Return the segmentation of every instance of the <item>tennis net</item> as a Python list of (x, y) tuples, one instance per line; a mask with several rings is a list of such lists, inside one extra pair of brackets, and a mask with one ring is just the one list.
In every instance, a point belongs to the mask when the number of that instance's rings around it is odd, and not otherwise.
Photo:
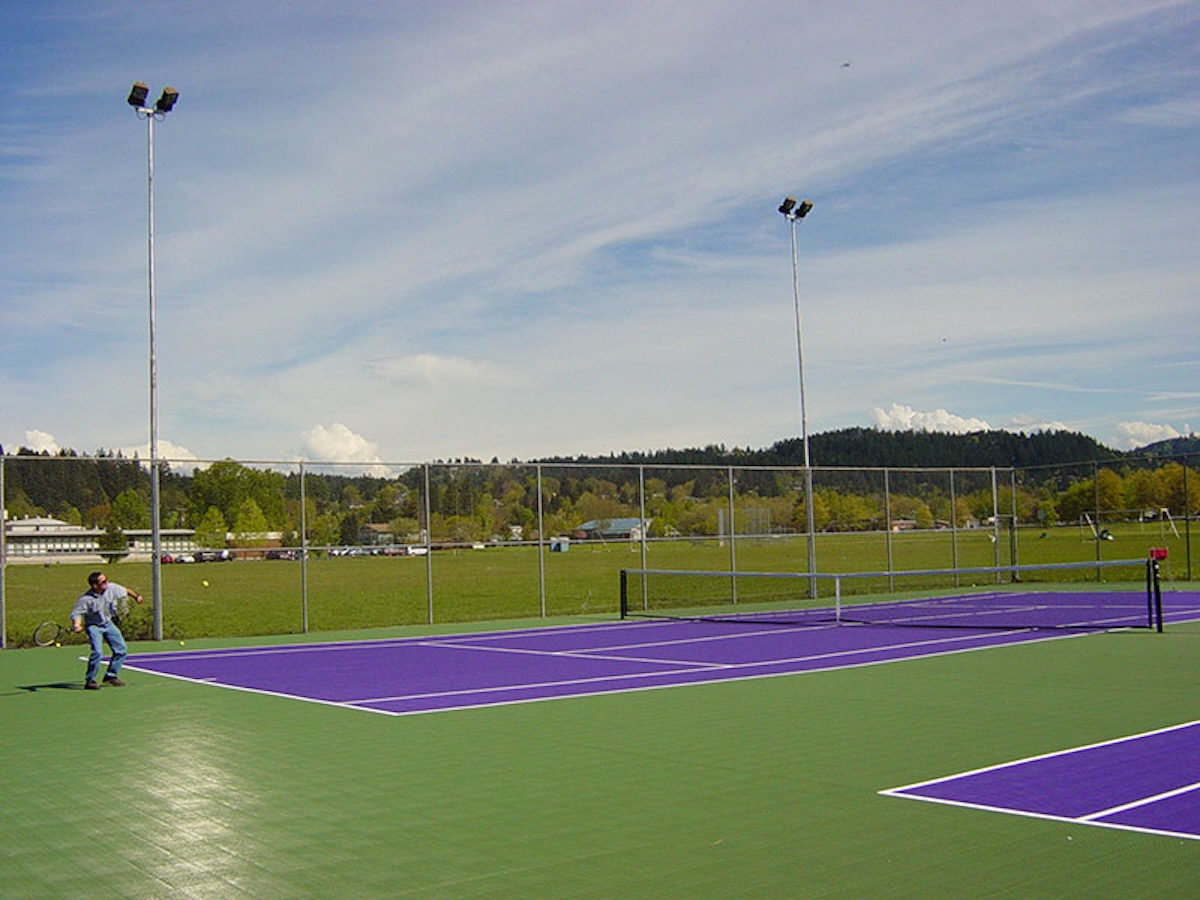
[[(640, 617), (746, 621), (787, 625), (875, 624), (896, 626), (989, 629), (1069, 629), (1162, 628), (1157, 565), (1151, 559), (970, 568), (828, 574), (627, 569), (621, 572), (620, 611), (622, 618)], [(817, 597), (810, 596), (810, 585), (816, 584)]]

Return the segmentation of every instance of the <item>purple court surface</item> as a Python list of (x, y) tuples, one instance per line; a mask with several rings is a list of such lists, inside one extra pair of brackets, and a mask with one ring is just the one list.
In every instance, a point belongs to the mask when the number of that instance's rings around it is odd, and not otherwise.
[(912, 657), (965, 651), (1046, 638), (1046, 632), (968, 631), (869, 626), (789, 627), (770, 624), (652, 620), (400, 639), (164, 653), (128, 657), (127, 668), (225, 687), (289, 697), (386, 714), (399, 715), (787, 674), (887, 662)]
[(1191, 722), (1168, 728), (1009, 763), (923, 783), (883, 791), (885, 795), (1068, 822), (1200, 840), (1200, 722)]
[[(395, 639), (131, 655), (126, 664), (132, 669), (219, 686), (392, 715), (410, 714), (779, 675), (881, 663), (923, 656), (971, 651), (993, 646), (1079, 635), (1034, 630), (960, 629), (867, 625), (786, 626), (749, 621), (627, 620), (619, 622)], [(1171, 620), (1200, 618), (1200, 593), (1172, 595)]]

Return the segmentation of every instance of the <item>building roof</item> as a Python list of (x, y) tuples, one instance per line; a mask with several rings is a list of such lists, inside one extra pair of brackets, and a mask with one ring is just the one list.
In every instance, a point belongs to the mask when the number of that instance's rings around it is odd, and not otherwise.
[(650, 519), (643, 520), (636, 517), (618, 517), (618, 518), (591, 520), (575, 527), (575, 531), (595, 534), (605, 537), (614, 536), (626, 536), (636, 529), (648, 527)]
[(52, 517), (27, 517), (9, 520), (4, 523), (8, 535), (59, 534), (82, 534), (93, 535), (103, 531), (98, 528), (85, 528), (79, 525), (67, 523)]

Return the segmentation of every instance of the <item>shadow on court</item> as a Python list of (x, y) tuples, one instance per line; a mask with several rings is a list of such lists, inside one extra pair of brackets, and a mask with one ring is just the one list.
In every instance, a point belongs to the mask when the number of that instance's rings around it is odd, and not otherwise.
[(52, 683), (25, 685), (17, 685), (18, 690), (31, 693), (43, 690), (75, 690), (82, 691), (84, 688), (82, 682), (78, 681), (66, 682), (61, 681)]

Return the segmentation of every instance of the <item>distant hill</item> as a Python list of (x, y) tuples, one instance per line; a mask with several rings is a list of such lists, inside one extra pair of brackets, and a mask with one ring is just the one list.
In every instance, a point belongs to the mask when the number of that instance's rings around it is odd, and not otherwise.
[[(1079, 433), (1062, 431), (1025, 433), (997, 430), (955, 434), (927, 431), (889, 431), (867, 428), (850, 428), (809, 437), (813, 465), (828, 466), (909, 467), (1035, 467), (1121, 458), (1124, 454), (1101, 444), (1091, 437)], [(801, 464), (803, 455), (800, 438), (777, 443), (773, 449)]]
[(1153, 443), (1137, 449), (1131, 455), (1142, 457), (1173, 456), (1196, 453), (1200, 453), (1200, 436), (1193, 434), (1189, 436), (1183, 436)]
[[(810, 455), (814, 467), (1027, 467), (1122, 459), (1131, 455), (1106, 447), (1087, 435), (1065, 431), (1037, 432), (1029, 434), (995, 430), (962, 434), (925, 431), (894, 431), (857, 427), (810, 435)], [(788, 438), (762, 450), (728, 449), (722, 446), (648, 452), (626, 452), (603, 457), (577, 457), (568, 461), (612, 464), (792, 466), (803, 465), (803, 446), (800, 438)]]

